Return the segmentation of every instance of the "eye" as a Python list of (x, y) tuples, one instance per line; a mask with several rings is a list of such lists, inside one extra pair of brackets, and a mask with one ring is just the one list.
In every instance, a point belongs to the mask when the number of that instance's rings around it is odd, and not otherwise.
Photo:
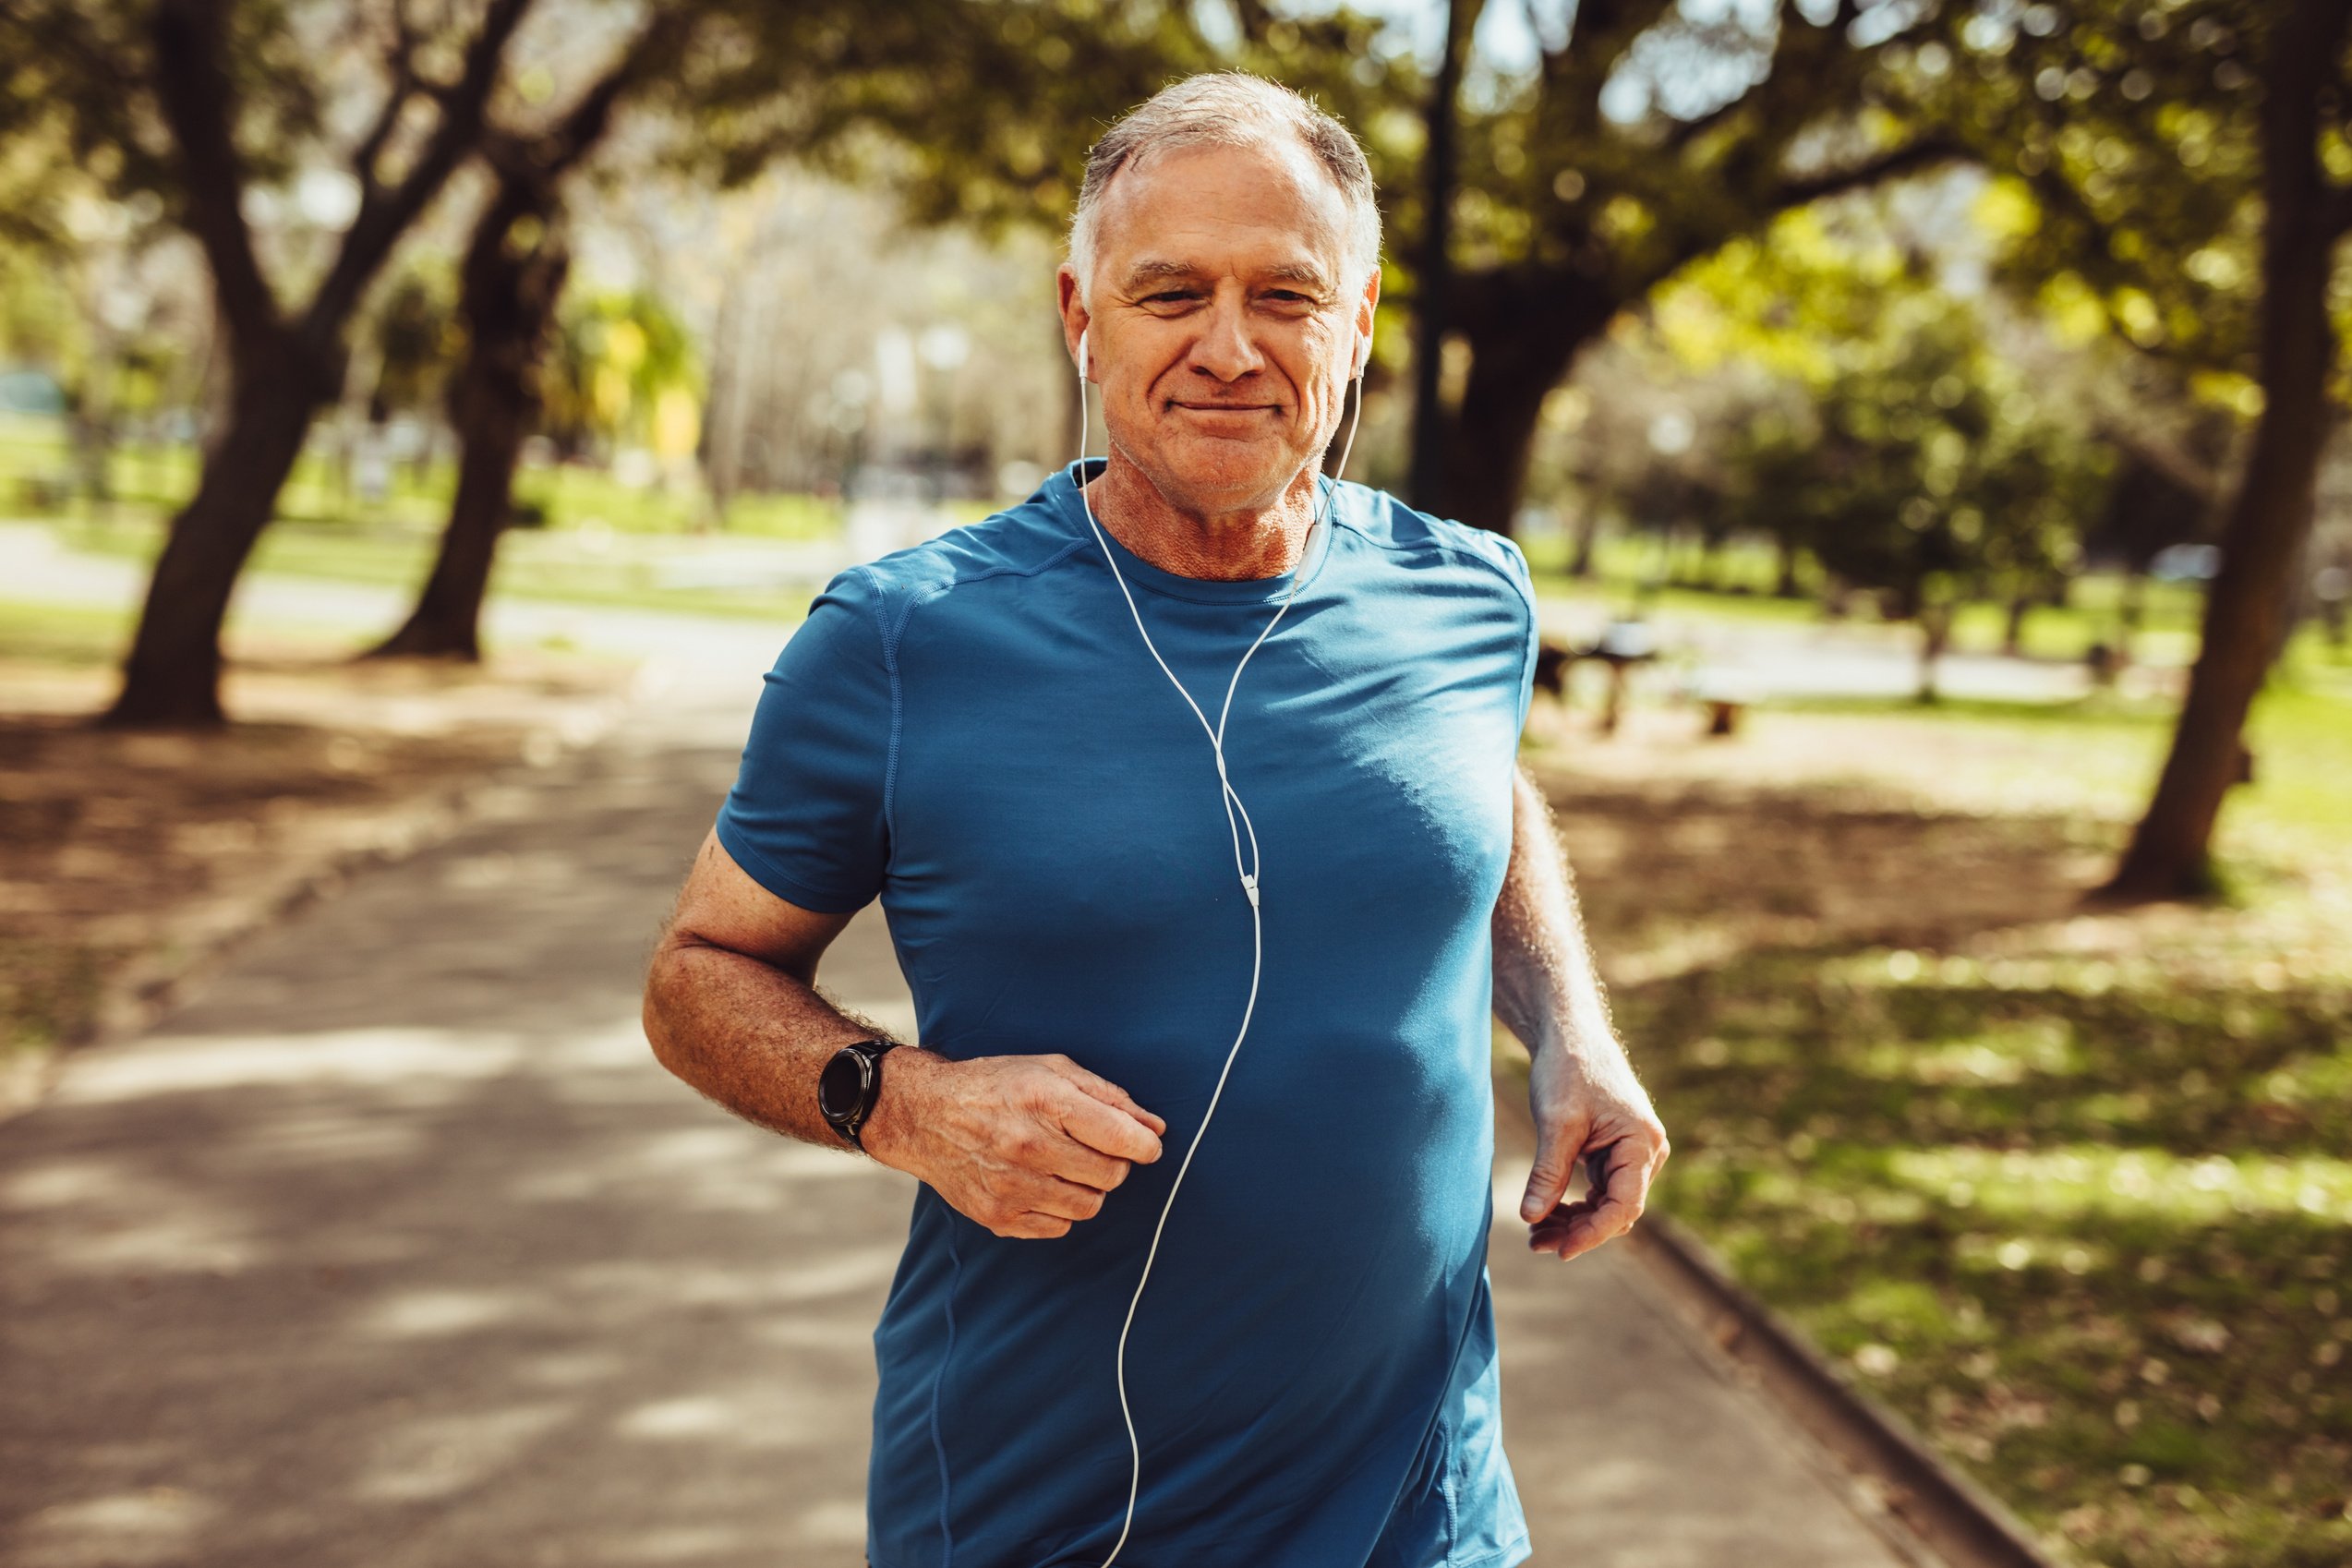
[(1173, 300), (1179, 301), (1194, 297), (1188, 291), (1166, 291), (1162, 293), (1147, 296), (1145, 302), (1152, 303)]

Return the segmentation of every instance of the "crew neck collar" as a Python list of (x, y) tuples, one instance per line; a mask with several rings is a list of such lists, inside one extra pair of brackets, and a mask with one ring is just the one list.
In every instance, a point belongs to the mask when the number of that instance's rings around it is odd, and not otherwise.
[(1095, 543), (1080, 486), (1099, 476), (1107, 468), (1107, 456), (1074, 460), (1058, 471), (1046, 487), (1049, 502), (1084, 537), (1089, 551), (1099, 555), (1106, 546), (1127, 583), (1172, 597), (1207, 603), (1263, 603), (1280, 600), (1296, 586), (1302, 590), (1313, 583), (1329, 553), (1330, 538), (1341, 500), (1334, 481), (1318, 475), (1329, 513), (1310, 532), (1304, 557), (1293, 571), (1268, 577), (1226, 580), (1192, 577), (1169, 572), (1141, 558), (1122, 542), (1108, 525), (1100, 525), (1101, 546)]

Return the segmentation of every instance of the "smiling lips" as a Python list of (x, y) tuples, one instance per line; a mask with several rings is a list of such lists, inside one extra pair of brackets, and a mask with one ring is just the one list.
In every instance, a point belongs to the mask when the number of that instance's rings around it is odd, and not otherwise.
[(1264, 411), (1277, 411), (1280, 405), (1252, 404), (1205, 404), (1177, 401), (1174, 405), (1195, 412), (1217, 414), (1236, 414)]

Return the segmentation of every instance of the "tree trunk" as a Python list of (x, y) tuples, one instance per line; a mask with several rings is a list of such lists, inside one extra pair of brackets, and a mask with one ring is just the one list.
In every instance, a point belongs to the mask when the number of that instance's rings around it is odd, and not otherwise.
[(1458, 298), (1461, 328), (1473, 351), (1472, 366), (1461, 405), (1445, 417), (1445, 448), (1440, 492), (1420, 509), (1509, 536), (1525, 486), (1544, 401), (1566, 374), (1580, 349), (1599, 333), (1615, 312), (1616, 303), (1595, 293), (1562, 303), (1561, 280), (1550, 272), (1487, 273), (1477, 295)]
[[(499, 541), (512, 515), (513, 476), (522, 446), (539, 408), (538, 370), (569, 261), (540, 195), (510, 191), (494, 199), (468, 249), (461, 308), (468, 327), (468, 353), (451, 399), (451, 417), (460, 438), (459, 481), (433, 568), (407, 621), (366, 657), (424, 657), (476, 661), (480, 657), (479, 621)], [(525, 219), (531, 220), (537, 237), (519, 243), (513, 238)]]
[(238, 376), (222, 438), (207, 455), (198, 490), (176, 518), (153, 572), (119, 695), (100, 722), (118, 728), (211, 728), (226, 722), (217, 691), (222, 665), (220, 636), (234, 585), (259, 536), (273, 513), (276, 498), (302, 448), (310, 422), (330, 393), (331, 380), (304, 365), (291, 342), (282, 338), (269, 354), (241, 353)]
[(1413, 506), (1432, 511), (1443, 488), (1445, 424), (1441, 394), (1443, 343), (1450, 328), (1452, 209), (1456, 181), (1456, 118), (1463, 64), (1483, 0), (1446, 0), (1446, 28), (1439, 66), (1425, 109), (1424, 199), (1423, 227), (1415, 286), (1414, 392), (1410, 476), (1407, 486)]
[(2028, 617), (2035, 602), (2031, 589), (2020, 588), (2011, 595), (2007, 607), (2002, 648), (2005, 657), (2019, 657), (2023, 655), (2023, 633)]
[(1598, 535), (1601, 519), (1599, 505), (1589, 501), (1583, 506), (1575, 531), (1574, 553), (1569, 567), (1569, 576), (1579, 580), (1589, 579), (1594, 573)]
[(2336, 349), (2326, 298), (2334, 251), (2343, 230), (2339, 203), (2322, 175), (2317, 151), (2320, 100), (2334, 83), (2352, 0), (2303, 0), (2280, 18), (2272, 43), (2262, 118), (2264, 167), (2264, 264), (2259, 347), (2264, 404), (2223, 537), (2223, 564), (2207, 595), (2201, 647), (2171, 748), (2146, 814), (2102, 896), (2117, 899), (2149, 899), (2205, 894), (2213, 888), (2209, 842), (2225, 794), (2240, 770), (2241, 729), (2273, 660), (2291, 574), (2313, 520), (2318, 464), (2325, 434), (2324, 389)]
[(1938, 602), (1921, 606), (1917, 615), (1921, 637), (1915, 700), (1921, 705), (1934, 705), (1940, 700), (1938, 679), (1940, 660), (1948, 649), (1953, 622), (1954, 608)]

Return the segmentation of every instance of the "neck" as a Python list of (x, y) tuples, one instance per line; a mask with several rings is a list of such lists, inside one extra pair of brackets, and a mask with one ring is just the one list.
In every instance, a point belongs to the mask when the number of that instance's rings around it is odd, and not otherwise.
[(1272, 577), (1293, 570), (1305, 555), (1317, 505), (1319, 469), (1304, 467), (1272, 504), (1224, 511), (1204, 510), (1171, 501), (1152, 479), (1113, 446), (1104, 473), (1084, 488), (1085, 500), (1099, 525), (1141, 560), (1172, 574), (1226, 582)]

